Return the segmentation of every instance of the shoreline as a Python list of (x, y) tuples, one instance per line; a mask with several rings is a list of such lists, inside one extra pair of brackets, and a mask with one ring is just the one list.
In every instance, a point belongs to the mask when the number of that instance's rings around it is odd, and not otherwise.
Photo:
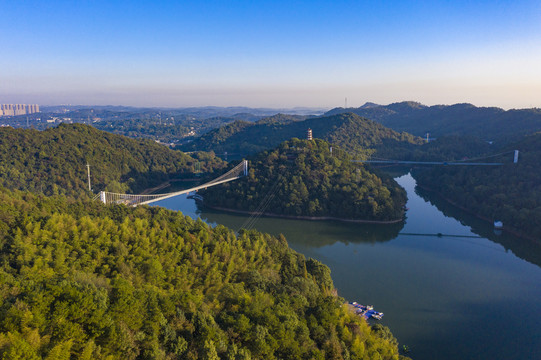
[(399, 219), (383, 221), (375, 220), (350, 219), (346, 219), (327, 216), (320, 217), (302, 216), (298, 216), (277, 214), (264, 212), (265, 213), (260, 213), (252, 211), (246, 211), (226, 208), (214, 206), (211, 206), (202, 202), (204, 206), (214, 210), (218, 210), (228, 212), (249, 215), (257, 215), (261, 216), (279, 218), (299, 220), (320, 221), (326, 221), (330, 220), (337, 221), (353, 223), (378, 224), (395, 224), (403, 221), (404, 219)]
[[(432, 189), (426, 186), (418, 184), (417, 182), (416, 186), (418, 186), (422, 189), (434, 193), (447, 202), (452, 205), (480, 219), (488, 222), (493, 224), (493, 221), (489, 218), (485, 216), (478, 214), (472, 210), (458, 204), (452, 200), (448, 198), (438, 191)], [(518, 230), (504, 226), (502, 230), (503, 231), (515, 236), (528, 240), (533, 241), (538, 241), (538, 240), (528, 235), (519, 232)]]

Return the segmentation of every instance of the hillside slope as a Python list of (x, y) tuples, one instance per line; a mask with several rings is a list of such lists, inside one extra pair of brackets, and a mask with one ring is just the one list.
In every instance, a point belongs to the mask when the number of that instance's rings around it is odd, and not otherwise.
[(504, 222), (504, 227), (536, 239), (541, 239), (541, 168), (538, 163), (541, 158), (541, 132), (528, 136), (504, 149), (509, 152), (517, 148), (520, 152), (519, 161), (516, 165), (510, 161), (513, 155), (508, 153), (505, 159), (493, 159), (506, 161), (507, 165), (496, 167), (468, 167), (440, 168), (418, 172), (415, 176), (419, 184), (434, 190), (461, 206), (473, 212), (490, 220), (500, 220)]
[(329, 268), (288, 248), (286, 240), (252, 231), (236, 234), (222, 226), (212, 227), (173, 211), (148, 207), (104, 206), (98, 202), (74, 202), (62, 197), (47, 197), (1, 189), (0, 198), (0, 359), (54, 359), (108, 360), (115, 359), (351, 359), (399, 359), (396, 339), (381, 324), (371, 328), (366, 322), (342, 305), (344, 300), (335, 296)]
[(281, 144), (277, 149), (260, 153), (250, 161), (249, 175), (234, 182), (225, 184), (219, 188), (210, 188), (201, 192), (207, 205), (247, 211), (260, 211), (277, 215), (315, 217), (328, 217), (353, 220), (376, 221), (401, 221), (406, 197), (404, 190), (390, 178), (385, 176), (379, 177), (367, 170), (364, 166), (353, 163), (351, 157), (335, 148), (331, 154), (329, 143), (319, 139), (307, 140), (294, 139)]
[(294, 137), (301, 138), (306, 138), (306, 133), (309, 128), (313, 130), (313, 136), (330, 142), (357, 156), (361, 156), (374, 153), (375, 151), (392, 148), (396, 151), (421, 143), (420, 139), (405, 133), (399, 133), (370, 120), (362, 118), (355, 114), (340, 114), (332, 116), (312, 118), (301, 121), (293, 121), (287, 122), (269, 119), (265, 119), (255, 123), (237, 122), (209, 132), (181, 149), (186, 150), (194, 150), (213, 151), (217, 153), (221, 153), (226, 151), (230, 153), (251, 154), (272, 148), (285, 141)]
[[(136, 140), (98, 130), (90, 126), (78, 125), (63, 125), (42, 131), (17, 129), (8, 127), (0, 128), (0, 185), (10, 189), (28, 190), (46, 194), (60, 193), (78, 196), (82, 196), (88, 192), (87, 173), (86, 164), (90, 164), (92, 185), (95, 190), (126, 191), (141, 190), (158, 184), (170, 178), (193, 173), (193, 165), (198, 160), (178, 151), (174, 151), (148, 140)], [(223, 166), (220, 160), (209, 156), (201, 155), (204, 160), (201, 167), (203, 171)]]

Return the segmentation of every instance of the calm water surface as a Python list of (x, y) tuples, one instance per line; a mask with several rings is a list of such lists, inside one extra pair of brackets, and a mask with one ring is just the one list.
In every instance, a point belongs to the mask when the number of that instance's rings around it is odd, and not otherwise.
[[(408, 191), (408, 211), (405, 223), (393, 225), (373, 225), (332, 222), (314, 222), (268, 218), (258, 218), (254, 225), (258, 230), (274, 234), (283, 233), (293, 249), (323, 262), (331, 268), (333, 280), (341, 296), (351, 301), (374, 305), (377, 310), (385, 313), (382, 323), (390, 328), (401, 344), (407, 344), (411, 350), (410, 356), (415, 359), (541, 359), (541, 246), (505, 234), (497, 236), (490, 225), (468, 215), (429, 194), (415, 191), (415, 180), (408, 174), (395, 179)], [(200, 217), (209, 224), (222, 224), (236, 230), (246, 225), (248, 217), (198, 208), (193, 201), (183, 196), (162, 201), (157, 205), (180, 211), (192, 217)]]

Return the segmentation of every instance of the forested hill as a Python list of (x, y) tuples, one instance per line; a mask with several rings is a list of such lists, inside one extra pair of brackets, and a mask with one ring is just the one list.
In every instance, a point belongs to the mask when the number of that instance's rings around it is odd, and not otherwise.
[(426, 106), (415, 102), (402, 102), (386, 105), (379, 105), (363, 106), (359, 108), (339, 108), (333, 109), (324, 115), (328, 116), (343, 113), (354, 113), (378, 122), (397, 131), (404, 131), (419, 136), (424, 136), (428, 131), (431, 137), (439, 137), (445, 135), (469, 135), (476, 136), (484, 140), (502, 142), (518, 141), (521, 137), (541, 130), (541, 109), (536, 108), (530, 109), (514, 109), (506, 111), (500, 108), (492, 107), (477, 107), (471, 104), (463, 104)]
[(150, 207), (127, 208), (121, 205), (105, 206), (98, 202), (69, 201), (64, 197), (51, 197), (0, 189), (0, 359), (56, 359), (106, 360), (115, 359), (371, 359), (399, 359), (397, 344), (387, 328), (377, 325), (372, 328), (342, 305), (343, 300), (335, 296), (329, 268), (290, 249), (283, 237), (274, 237), (253, 231), (236, 234), (222, 226), (211, 228), (200, 220), (195, 221), (176, 212)]
[[(138, 191), (159, 184), (170, 177), (193, 174), (195, 159), (178, 151), (171, 150), (150, 140), (136, 140), (98, 130), (92, 127), (80, 124), (70, 125), (63, 125), (42, 131), (17, 129), (6, 127), (0, 128), (0, 185), (10, 189), (28, 190), (45, 194), (59, 193), (80, 196), (88, 192), (86, 163), (90, 165), (92, 186), (97, 191), (106, 189), (112, 191)], [(220, 160), (208, 155), (201, 155), (201, 171), (223, 166)]]
[[(291, 216), (330, 217), (346, 219), (382, 221), (401, 220), (406, 199), (405, 191), (388, 176), (379, 177), (369, 171), (363, 166), (352, 162), (350, 156), (342, 150), (336, 147), (330, 153), (330, 144), (317, 138), (312, 141), (293, 139), (281, 144), (277, 149), (261, 153), (250, 161), (249, 175), (234, 182), (225, 184), (219, 188), (209, 188), (202, 192), (204, 203), (213, 206), (246, 211), (262, 211), (267, 213)], [(265, 208), (259, 208), (263, 203)]]
[[(401, 159), (415, 161), (457, 161), (486, 156), (491, 156), (494, 152), (496, 146), (491, 144), (476, 137), (468, 136), (451, 135), (439, 137), (435, 140), (414, 148), (410, 151), (396, 154), (396, 158)], [(498, 151), (502, 149), (498, 148)]]
[(251, 154), (264, 150), (270, 149), (285, 141), (294, 137), (301, 138), (306, 138), (307, 129), (312, 128), (314, 137), (326, 140), (341, 147), (347, 151), (360, 156), (372, 153), (377, 150), (392, 148), (396, 151), (403, 149), (409, 149), (412, 145), (421, 143), (420, 139), (406, 133), (399, 133), (377, 123), (354, 114), (349, 113), (324, 117), (310, 118), (303, 121), (288, 121), (269, 119), (264, 119), (255, 123), (237, 122), (223, 126), (208, 133), (180, 149), (191, 151), (195, 150), (212, 151), (219, 153), (226, 151), (230, 153)]
[(437, 191), (445, 197), (477, 214), (492, 220), (502, 220), (505, 228), (513, 229), (520, 233), (536, 239), (541, 240), (541, 167), (538, 162), (541, 157), (541, 132), (526, 137), (521, 141), (513, 144), (503, 150), (511, 151), (517, 148), (520, 152), (519, 161), (516, 165), (511, 162), (513, 154), (507, 154), (505, 159), (507, 164), (500, 167), (458, 167), (440, 168), (432, 170), (420, 171), (415, 175), (419, 184)]

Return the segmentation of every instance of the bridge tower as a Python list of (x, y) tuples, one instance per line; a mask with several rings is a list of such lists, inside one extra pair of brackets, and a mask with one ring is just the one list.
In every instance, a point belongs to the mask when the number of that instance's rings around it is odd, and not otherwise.
[(90, 192), (92, 191), (91, 186), (90, 168), (90, 166), (87, 162), (86, 168), (87, 166), (88, 178), (88, 187)]
[(124, 204), (128, 206), (133, 206), (144, 205), (183, 194), (196, 191), (198, 190), (232, 181), (248, 175), (248, 160), (244, 160), (226, 173), (213, 180), (201, 185), (196, 186), (192, 188), (174, 192), (162, 194), (128, 194), (114, 193), (102, 191), (94, 197), (95, 200), (100, 199), (105, 204), (113, 203), (118, 204)]

